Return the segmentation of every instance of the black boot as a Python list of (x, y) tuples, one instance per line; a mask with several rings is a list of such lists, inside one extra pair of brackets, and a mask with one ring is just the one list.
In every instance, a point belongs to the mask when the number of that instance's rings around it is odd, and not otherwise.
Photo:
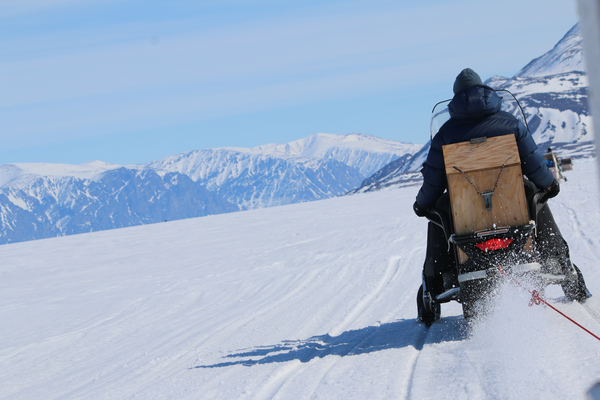
[(581, 303), (585, 302), (586, 299), (592, 296), (586, 286), (582, 273), (577, 266), (569, 261), (566, 268), (564, 268), (563, 272), (567, 278), (561, 285), (567, 299), (571, 301), (577, 301)]

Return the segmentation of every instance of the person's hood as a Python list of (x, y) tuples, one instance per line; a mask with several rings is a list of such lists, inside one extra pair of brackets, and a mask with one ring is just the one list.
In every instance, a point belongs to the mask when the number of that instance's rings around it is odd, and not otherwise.
[(450, 116), (455, 119), (479, 119), (497, 113), (501, 108), (502, 100), (491, 87), (483, 85), (477, 85), (456, 94), (448, 106)]

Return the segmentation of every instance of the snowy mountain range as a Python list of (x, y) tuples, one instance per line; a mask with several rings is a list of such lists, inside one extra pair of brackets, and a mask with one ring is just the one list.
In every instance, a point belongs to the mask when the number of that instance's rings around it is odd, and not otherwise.
[(323, 199), (341, 195), (359, 186), (366, 177), (395, 159), (406, 159), (419, 149), (422, 145), (400, 143), (360, 134), (340, 135), (319, 134), (287, 144), (271, 144), (250, 149), (240, 148), (226, 148), (192, 151), (141, 165), (120, 166), (97, 161), (80, 165), (40, 164), (0, 164), (0, 244), (145, 224)]
[(359, 186), (363, 180), (382, 167), (395, 159), (407, 159), (419, 149), (422, 145), (401, 143), (382, 139), (362, 134), (339, 135), (325, 134), (317, 134), (307, 138), (286, 144), (271, 144), (250, 149), (238, 148), (226, 148), (195, 151), (170, 157), (147, 164), (145, 167), (164, 171), (181, 173), (202, 184), (209, 190), (220, 195), (231, 203), (239, 205), (242, 210), (274, 206), (323, 199), (341, 195)]
[[(485, 84), (497, 90), (508, 90), (516, 97), (523, 109), (528, 126), (539, 148), (545, 152), (550, 146), (559, 156), (577, 158), (592, 157), (595, 153), (593, 133), (591, 126), (592, 120), (588, 110), (587, 97), (588, 84), (586, 75), (581, 34), (578, 23), (547, 53), (533, 60), (511, 78), (495, 76), (485, 81)], [(420, 181), (421, 177), (418, 172), (426, 158), (431, 143), (428, 143), (409, 160), (395, 160), (368, 179), (353, 193), (374, 191), (382, 188), (412, 185)], [(518, 116), (521, 112), (515, 102), (505, 101), (506, 110)], [(501, 92), (501, 96), (511, 96)]]
[(160, 174), (151, 169), (111, 168), (100, 173), (98, 169), (88, 170), (90, 177), (85, 177), (85, 164), (79, 171), (69, 168), (77, 176), (61, 175), (36, 175), (35, 170), (45, 165), (27, 166), (1, 165), (0, 176), (4, 181), (14, 176), (0, 188), (0, 243), (7, 243), (145, 224), (168, 220), (187, 218), (234, 211), (240, 209), (184, 175), (176, 173)]

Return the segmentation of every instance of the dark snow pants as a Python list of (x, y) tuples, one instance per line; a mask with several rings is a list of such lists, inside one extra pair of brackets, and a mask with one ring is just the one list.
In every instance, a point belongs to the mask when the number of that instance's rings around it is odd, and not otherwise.
[[(426, 257), (423, 268), (423, 276), (426, 282), (425, 283), (428, 290), (437, 293), (443, 292), (443, 281), (442, 274), (456, 269), (456, 262), (453, 247), (449, 243), (443, 229), (438, 225), (430, 221), (428, 225)], [(445, 216), (446, 223), (450, 223), (450, 218), (451, 212), (448, 192), (445, 192), (436, 202), (434, 208), (439, 212)]]

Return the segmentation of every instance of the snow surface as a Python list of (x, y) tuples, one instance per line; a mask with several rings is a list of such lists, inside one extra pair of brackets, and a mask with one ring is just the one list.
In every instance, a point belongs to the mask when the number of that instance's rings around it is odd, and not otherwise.
[[(0, 363), (2, 399), (429, 399), (580, 399), (600, 377), (600, 342), (548, 308), (528, 306), (530, 296), (520, 288), (506, 286), (488, 318), (468, 329), (457, 303), (442, 305), (442, 321), (427, 329), (416, 321), (415, 301), (425, 249), (426, 220), (415, 217), (411, 209), (418, 186), (312, 202), (0, 246)], [(572, 259), (583, 272), (593, 296), (585, 305), (566, 303), (558, 286), (546, 290), (548, 301), (598, 335), (600, 331), (600, 234), (596, 162), (576, 162), (558, 198), (550, 200), (557, 221), (571, 248)]]

